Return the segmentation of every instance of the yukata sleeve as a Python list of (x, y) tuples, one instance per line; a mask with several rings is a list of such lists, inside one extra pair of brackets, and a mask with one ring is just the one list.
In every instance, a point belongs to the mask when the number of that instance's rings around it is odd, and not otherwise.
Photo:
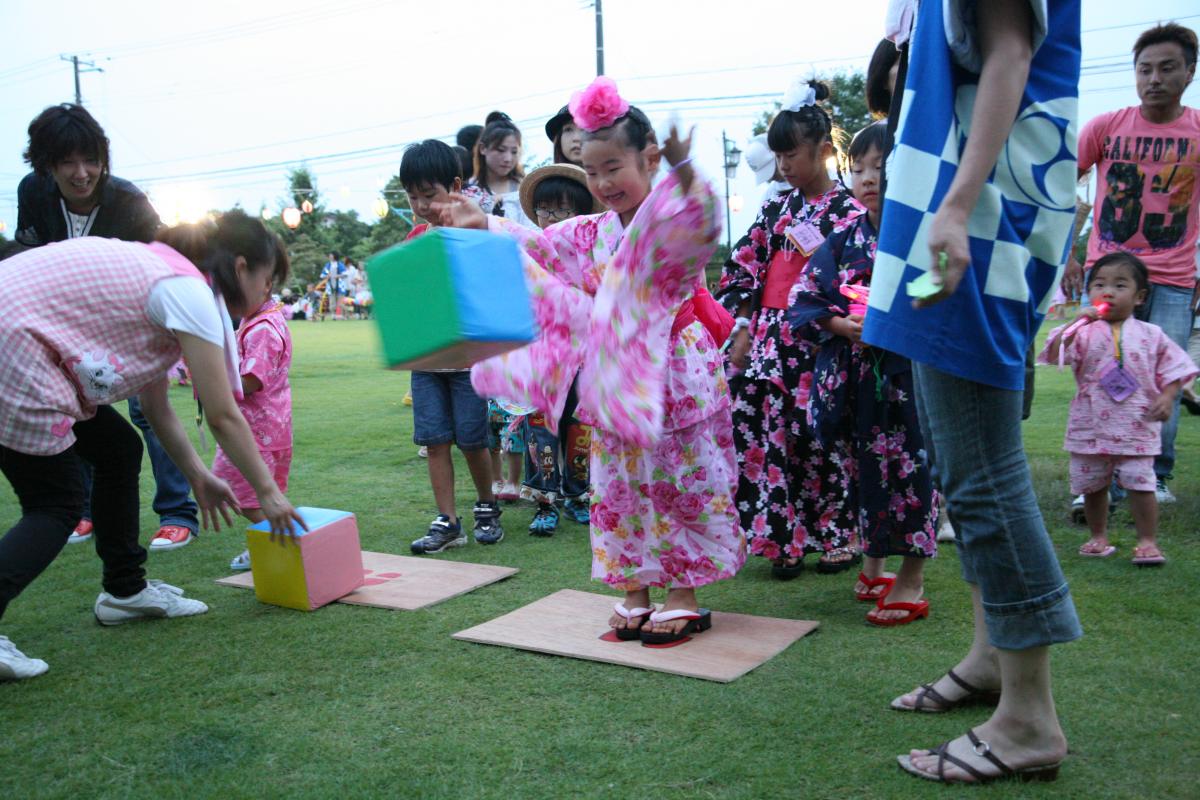
[(245, 333), (242, 340), (239, 372), (241, 376), (253, 376), (265, 387), (271, 375), (279, 368), (284, 352), (284, 343), (276, 331), (268, 324), (256, 324)]
[(590, 413), (598, 426), (637, 446), (648, 447), (661, 438), (664, 421), (664, 400), (672, 327), (680, 306), (702, 286), (704, 271), (722, 230), (715, 193), (698, 174), (685, 194), (677, 176), (673, 171), (652, 190), (634, 216), (598, 290), (585, 348), (587, 353), (579, 379), (580, 407)]
[(1159, 329), (1156, 333), (1157, 339), (1155, 351), (1156, 358), (1155, 375), (1156, 388), (1160, 391), (1177, 381), (1189, 382), (1195, 378), (1200, 371), (1187, 353)]
[(791, 293), (791, 303), (786, 313), (786, 319), (794, 329), (833, 316), (845, 316), (848, 311), (848, 305), (840, 293), (839, 263), (843, 250), (844, 234), (838, 233), (825, 240), (813, 255), (797, 280), (796, 290)]
[(592, 299), (584, 291), (565, 280), (568, 271), (558, 257), (559, 248), (545, 234), (497, 217), (489, 216), (489, 231), (514, 237), (518, 243), (536, 328), (535, 340), (526, 346), (477, 363), (471, 369), (473, 387), (482, 396), (502, 399), (516, 405), (539, 410), (545, 413), (552, 430), (561, 417), (572, 382), (580, 366), (582, 344), (591, 312)]
[(1051, 329), (1047, 337), (1043, 347), (1036, 357), (1036, 363), (1047, 365), (1057, 365), (1061, 368), (1065, 364), (1077, 365), (1081, 363), (1085, 349), (1085, 343), (1088, 332), (1087, 326), (1080, 329), (1069, 343), (1060, 347), (1058, 361), (1053, 361), (1050, 357), (1050, 351), (1054, 342), (1060, 340), (1064, 332), (1070, 323)]
[(770, 220), (779, 204), (777, 199), (772, 198), (764, 203), (754, 222), (743, 236), (734, 244), (729, 258), (725, 263), (717, 292), (715, 297), (731, 314), (735, 314), (743, 303), (752, 301), (761, 284), (760, 277), (771, 257), (769, 244), (771, 235)]

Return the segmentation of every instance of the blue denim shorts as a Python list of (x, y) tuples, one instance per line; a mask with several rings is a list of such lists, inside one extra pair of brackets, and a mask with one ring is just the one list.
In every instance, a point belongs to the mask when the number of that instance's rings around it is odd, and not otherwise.
[(414, 425), (413, 442), (421, 446), (437, 445), (455, 442), (462, 451), (487, 449), (488, 444), (488, 408), (486, 400), (476, 394), (471, 384), (469, 372), (431, 372), (413, 371), (411, 379)]

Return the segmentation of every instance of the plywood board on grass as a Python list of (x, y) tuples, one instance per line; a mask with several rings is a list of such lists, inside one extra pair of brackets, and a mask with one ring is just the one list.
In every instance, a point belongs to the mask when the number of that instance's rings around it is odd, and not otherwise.
[[(336, 602), (398, 610), (415, 610), (436, 604), (506, 578), (518, 572), (517, 568), (363, 551), (364, 585)], [(249, 571), (217, 580), (217, 584), (253, 589), (253, 577)]]
[(617, 642), (600, 639), (609, 629), (606, 624), (618, 597), (571, 590), (562, 590), (495, 619), (454, 634), (456, 639), (664, 672), (720, 682), (732, 682), (780, 653), (796, 641), (816, 629), (820, 623), (814, 621), (773, 618), (712, 611), (713, 628), (694, 636), (685, 644), (663, 649), (643, 647), (639, 641)]

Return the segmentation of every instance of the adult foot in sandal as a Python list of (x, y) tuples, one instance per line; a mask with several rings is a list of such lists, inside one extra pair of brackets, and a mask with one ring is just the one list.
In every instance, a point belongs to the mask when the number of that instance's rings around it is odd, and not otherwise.
[[(938, 681), (932, 684), (925, 684), (908, 694), (894, 699), (890, 707), (898, 711), (929, 713), (945, 713), (961, 706), (978, 704), (995, 706), (1000, 697), (999, 690), (982, 688), (965, 680), (952, 669)], [(938, 691), (937, 686), (943, 686), (942, 691)], [(943, 690), (951, 696), (944, 695)]]
[[(619, 638), (624, 630), (632, 632), (631, 638), (636, 639), (637, 633), (643, 626), (649, 613), (648, 611), (643, 615), (627, 615), (615, 610), (608, 622), (609, 626), (618, 632)], [(626, 592), (623, 606), (626, 611), (653, 610), (650, 601), (649, 588), (630, 592)]]
[[(659, 611), (663, 613), (679, 610), (685, 610), (695, 612), (699, 611), (699, 605), (693, 588), (676, 588), (668, 591), (666, 602)], [(647, 621), (642, 630), (649, 633), (662, 634), (676, 634), (691, 622), (686, 619), (674, 619), (661, 622)]]
[(1057, 779), (1058, 769), (1067, 753), (1067, 742), (1057, 724), (1049, 731), (1015, 723), (1001, 724), (993, 718), (962, 736), (930, 750), (912, 750), (907, 756), (897, 756), (902, 769), (925, 779), (947, 783), (985, 783), (1008, 778), (1050, 781)]
[(951, 710), (961, 705), (981, 702), (986, 699), (993, 702), (1000, 690), (1000, 673), (997, 651), (988, 644), (985, 635), (975, 641), (965, 657), (942, 677), (929, 684), (924, 684), (894, 699), (890, 704), (893, 709), (904, 711), (917, 711), (937, 713)]

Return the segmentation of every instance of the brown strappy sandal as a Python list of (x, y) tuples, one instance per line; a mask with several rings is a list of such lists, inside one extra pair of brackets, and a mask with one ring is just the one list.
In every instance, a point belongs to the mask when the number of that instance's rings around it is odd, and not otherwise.
[[(943, 783), (977, 784), (981, 785), (998, 781), (1016, 779), (1022, 782), (1051, 782), (1057, 779), (1062, 761), (1017, 769), (1013, 769), (992, 753), (989, 744), (979, 739), (971, 728), (966, 733), (976, 755), (988, 761), (1001, 771), (997, 774), (986, 774), (948, 752), (949, 741), (930, 750), (929, 754), (938, 756), (936, 775), (924, 771), (912, 764), (910, 755), (897, 756), (897, 760), (900, 767), (909, 773), (927, 780)], [(947, 780), (944, 769), (946, 760), (974, 777), (974, 781), (956, 780)]]
[(951, 669), (945, 674), (968, 694), (956, 700), (950, 700), (933, 688), (933, 683), (923, 684), (918, 688), (916, 703), (912, 706), (904, 705), (898, 696), (889, 706), (895, 710), (909, 712), (934, 713), (945, 713), (959, 707), (970, 705), (997, 705), (1001, 694), (997, 691), (979, 689), (960, 677)]

